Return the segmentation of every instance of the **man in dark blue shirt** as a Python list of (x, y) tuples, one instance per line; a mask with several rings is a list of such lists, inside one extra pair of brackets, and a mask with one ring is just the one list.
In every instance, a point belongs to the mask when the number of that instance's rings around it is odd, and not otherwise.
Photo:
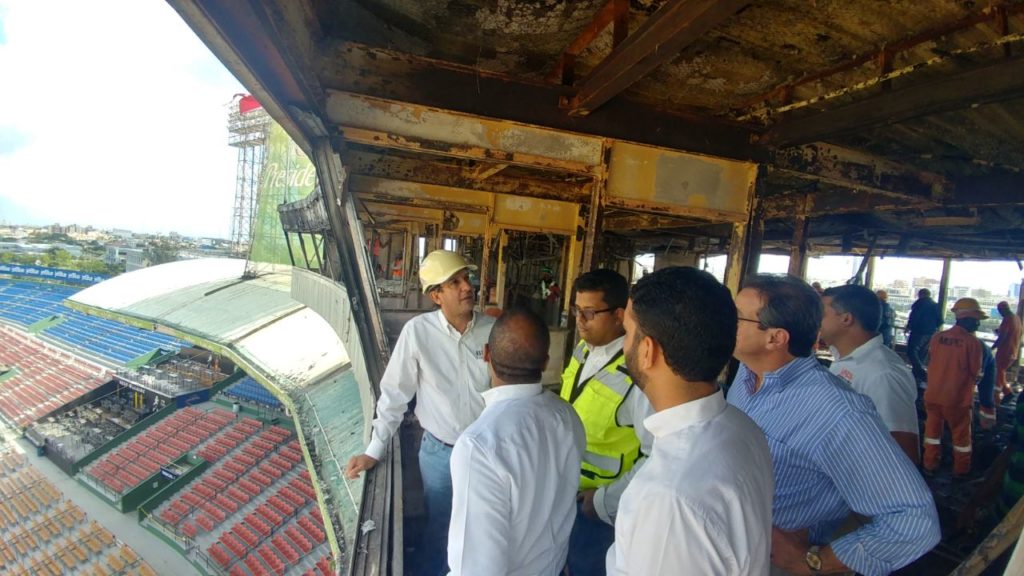
[(924, 368), (924, 356), (932, 336), (942, 324), (942, 314), (936, 302), (931, 299), (931, 292), (927, 289), (920, 289), (918, 293), (918, 298), (912, 305), (907, 325), (903, 331), (909, 332), (907, 344), (907, 355), (910, 360), (914, 377), (919, 382), (927, 382), (927, 375)]

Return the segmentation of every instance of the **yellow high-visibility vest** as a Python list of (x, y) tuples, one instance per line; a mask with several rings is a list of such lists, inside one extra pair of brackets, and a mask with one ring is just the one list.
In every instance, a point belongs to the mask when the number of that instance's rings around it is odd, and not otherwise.
[(617, 420), (617, 411), (632, 389), (633, 382), (626, 369), (624, 355), (621, 351), (585, 382), (577, 382), (589, 352), (586, 342), (581, 340), (575, 349), (568, 365), (562, 375), (561, 397), (573, 405), (585, 428), (587, 441), (587, 450), (582, 459), (580, 490), (595, 488), (611, 483), (630, 470), (640, 455), (640, 444), (633, 427), (619, 424)]

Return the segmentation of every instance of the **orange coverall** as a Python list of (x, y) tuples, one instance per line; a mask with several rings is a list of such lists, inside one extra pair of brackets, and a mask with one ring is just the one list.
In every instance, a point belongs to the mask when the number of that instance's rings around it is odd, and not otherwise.
[(971, 431), (973, 392), (982, 371), (982, 344), (974, 334), (959, 326), (955, 326), (932, 336), (929, 346), (930, 363), (928, 369), (927, 389), (924, 396), (927, 414), (924, 437), (924, 469), (931, 471), (937, 470), (940, 462), (943, 425), (947, 422), (952, 432), (954, 460), (954, 474), (966, 474), (970, 472), (972, 444)]
[(999, 391), (1006, 392), (1007, 385), (1006, 380), (1006, 372), (1016, 359), (1020, 348), (1022, 327), (1020, 320), (1015, 314), (1003, 318), (998, 331), (998, 346), (995, 353), (996, 371), (996, 386)]

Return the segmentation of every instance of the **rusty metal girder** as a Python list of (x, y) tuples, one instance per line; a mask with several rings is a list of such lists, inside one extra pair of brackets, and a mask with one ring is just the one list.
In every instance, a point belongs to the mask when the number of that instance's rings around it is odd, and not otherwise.
[(497, 118), (602, 138), (610, 138), (741, 159), (761, 158), (763, 152), (751, 143), (752, 132), (749, 127), (702, 116), (668, 112), (621, 98), (613, 99), (585, 118), (568, 117), (558, 106), (559, 99), (570, 93), (568, 88), (490, 72), (469, 66), (351, 42), (342, 42), (323, 52), (318, 63), (318, 75), (325, 88), (374, 96), (456, 111), (481, 117)]
[(571, 202), (585, 202), (589, 197), (590, 180), (581, 178), (576, 181), (560, 181), (519, 175), (512, 177), (499, 173), (488, 176), (484, 181), (478, 178), (474, 168), (467, 166), (468, 162), (454, 161), (450, 159), (432, 160), (413, 158), (349, 149), (342, 156), (346, 168), (351, 174), (436, 185), (463, 189)]
[(606, 205), (643, 213), (701, 219), (720, 222), (746, 222), (749, 210), (749, 200), (754, 188), (757, 170), (755, 164), (700, 155), (631, 143), (615, 142), (611, 145)]
[(392, 221), (403, 219), (433, 223), (442, 222), (446, 211), (455, 215), (461, 222), (456, 232), (467, 234), (485, 231), (484, 224), (488, 223), (499, 228), (550, 232), (566, 234), (575, 233), (577, 209), (576, 204), (551, 200), (491, 194), (485, 192), (359, 176), (352, 176), (348, 187), (367, 205), (367, 211), (376, 219), (380, 214)]
[(447, 156), (533, 167), (548, 170), (581, 174), (593, 174), (601, 159), (601, 139), (583, 135), (464, 114), (413, 104), (336, 91), (328, 91), (326, 108), (329, 121), (340, 128), (345, 139), (355, 143)]
[(827, 143), (815, 143), (775, 151), (773, 155), (773, 163), (769, 170), (850, 189), (917, 203), (925, 203), (939, 198), (946, 194), (951, 186), (942, 175), (901, 164), (867, 153)]

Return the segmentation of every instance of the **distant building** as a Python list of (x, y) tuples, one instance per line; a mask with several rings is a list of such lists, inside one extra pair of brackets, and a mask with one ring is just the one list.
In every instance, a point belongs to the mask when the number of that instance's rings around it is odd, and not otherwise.
[(1019, 282), (1010, 284), (1007, 296), (1016, 299), (1020, 299), (1020, 293), (1021, 285)]
[(123, 250), (125, 261), (125, 271), (129, 272), (143, 268), (148, 267), (149, 263), (146, 259), (144, 250), (132, 248), (128, 248)]

